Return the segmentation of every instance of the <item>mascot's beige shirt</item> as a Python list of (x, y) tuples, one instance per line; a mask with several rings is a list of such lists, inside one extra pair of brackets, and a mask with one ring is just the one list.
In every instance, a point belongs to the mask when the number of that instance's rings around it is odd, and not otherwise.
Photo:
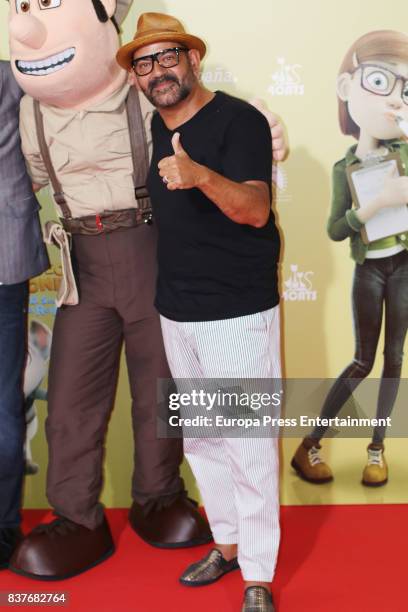
[[(126, 108), (126, 100), (129, 89), (127, 83), (105, 100), (87, 109), (78, 110), (58, 108), (41, 103), (46, 138), (53, 164), (73, 217), (78, 217), (100, 213), (107, 210), (114, 210), (138, 207), (134, 192), (132, 159)], [(26, 95), (21, 99), (20, 114), (20, 128), (23, 152), (26, 159), (27, 167), (33, 183), (43, 186), (49, 185), (49, 177), (41, 156), (36, 132), (33, 103), (33, 99)], [(140, 96), (144, 121), (150, 151), (151, 145), (151, 120), (153, 108), (141, 93)], [(54, 203), (60, 216), (62, 216), (58, 206)]]

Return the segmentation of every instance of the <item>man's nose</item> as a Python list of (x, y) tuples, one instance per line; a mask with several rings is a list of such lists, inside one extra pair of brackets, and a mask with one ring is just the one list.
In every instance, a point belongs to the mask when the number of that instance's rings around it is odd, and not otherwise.
[(166, 73), (167, 71), (168, 70), (164, 67), (162, 67), (156, 59), (153, 63), (152, 74), (155, 75), (160, 76)]
[(32, 15), (17, 14), (12, 18), (9, 25), (10, 35), (11, 39), (15, 39), (23, 45), (36, 49), (40, 48), (44, 43), (47, 37), (47, 31), (45, 26), (39, 19)]

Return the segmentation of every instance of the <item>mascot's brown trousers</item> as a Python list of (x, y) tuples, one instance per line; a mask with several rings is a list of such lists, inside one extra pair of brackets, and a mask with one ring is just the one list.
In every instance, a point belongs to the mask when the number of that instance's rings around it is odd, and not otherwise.
[(212, 540), (209, 527), (192, 502), (186, 497), (179, 469), (182, 458), (182, 439), (157, 438), (157, 378), (170, 378), (162, 340), (159, 319), (153, 305), (156, 277), (156, 227), (145, 225), (91, 236), (73, 235), (73, 260), (80, 296), (80, 304), (60, 308), (56, 317), (52, 347), (48, 397), (49, 413), (46, 426), (49, 449), (47, 496), (59, 517), (49, 525), (36, 527), (18, 546), (10, 563), (10, 570), (37, 579), (63, 579), (80, 573), (105, 560), (114, 551), (114, 543), (99, 500), (101, 494), (105, 436), (114, 400), (122, 344), (124, 340), (132, 399), (132, 414), (135, 439), (135, 462), (132, 492), (134, 501), (129, 516), (131, 524), (136, 533), (151, 544), (167, 548), (200, 544)]
[(49, 501), (59, 514), (93, 530), (103, 521), (103, 510), (99, 500), (102, 484), (102, 470), (105, 436), (114, 400), (122, 344), (124, 340), (132, 402), (132, 414), (135, 443), (134, 471), (132, 492), (134, 501), (142, 505), (157, 497), (175, 494), (184, 488), (178, 471), (182, 458), (182, 440), (157, 439), (157, 378), (171, 378), (164, 351), (159, 319), (153, 305), (156, 277), (156, 227), (146, 225), (92, 236), (77, 235), (73, 236), (73, 259), (81, 301), (77, 306), (65, 306), (59, 309), (56, 317), (50, 365), (48, 400), (49, 415), (46, 426), (50, 457), (47, 490)]

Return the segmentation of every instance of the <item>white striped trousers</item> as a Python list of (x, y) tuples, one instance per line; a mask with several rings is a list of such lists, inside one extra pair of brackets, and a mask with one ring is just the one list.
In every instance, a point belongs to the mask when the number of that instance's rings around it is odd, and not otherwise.
[[(268, 437), (261, 438), (247, 437), (228, 438), (224, 437), (201, 437), (193, 438), (184, 436), (184, 451), (199, 486), (215, 542), (221, 544), (238, 544), (238, 559), (244, 580), (272, 582), (275, 569), (280, 537), (279, 516), (279, 483), (278, 442), (276, 438)], [(161, 316), (162, 331), (168, 362), (174, 379), (271, 378), (281, 379), (279, 305), (272, 309), (252, 315), (209, 322), (176, 322)]]

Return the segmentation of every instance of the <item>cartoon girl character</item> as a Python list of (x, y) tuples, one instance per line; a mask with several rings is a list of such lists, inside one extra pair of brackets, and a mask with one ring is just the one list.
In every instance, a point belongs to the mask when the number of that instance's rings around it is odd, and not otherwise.
[[(385, 419), (391, 414), (397, 395), (403, 359), (403, 350), (408, 322), (408, 230), (365, 244), (360, 233), (367, 222), (384, 209), (401, 206), (408, 203), (408, 177), (389, 174), (379, 192), (361, 209), (354, 208), (346, 173), (348, 166), (390, 153), (398, 153), (406, 175), (408, 172), (408, 143), (401, 128), (408, 119), (408, 35), (399, 32), (384, 30), (368, 33), (357, 40), (348, 51), (340, 68), (337, 83), (340, 128), (343, 133), (354, 137), (358, 141), (333, 168), (333, 190), (331, 211), (328, 223), (328, 234), (335, 242), (350, 238), (351, 255), (355, 262), (352, 296), (355, 344), (355, 354), (353, 360), (338, 377), (325, 400), (321, 413), (322, 418), (331, 418), (336, 416), (361, 380), (368, 376), (374, 363), (383, 317), (385, 321), (384, 360), (377, 407), (377, 418)], [(292, 465), (301, 477), (312, 483), (323, 483), (333, 479), (331, 468), (319, 457), (320, 441), (328, 428), (317, 427), (305, 438), (292, 459)], [(388, 470), (384, 455), (385, 427), (375, 427), (368, 449), (368, 462), (363, 471), (362, 484), (369, 486), (382, 486), (388, 481)]]

